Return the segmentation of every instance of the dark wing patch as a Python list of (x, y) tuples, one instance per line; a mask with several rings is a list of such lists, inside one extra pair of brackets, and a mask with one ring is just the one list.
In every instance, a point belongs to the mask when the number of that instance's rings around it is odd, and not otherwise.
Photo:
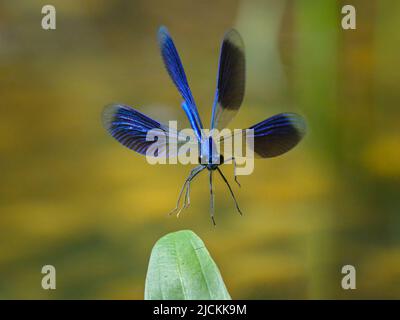
[(282, 113), (271, 117), (249, 128), (254, 130), (254, 151), (259, 157), (266, 158), (275, 157), (285, 153), (297, 145), (306, 133), (306, 124), (304, 119), (300, 116), (294, 113)]
[(236, 110), (240, 107), (243, 100), (245, 88), (245, 66), (244, 47), (243, 42), (239, 34), (236, 30), (230, 30), (225, 36), (222, 45), (220, 59), (218, 82), (218, 103), (224, 108), (232, 110)]

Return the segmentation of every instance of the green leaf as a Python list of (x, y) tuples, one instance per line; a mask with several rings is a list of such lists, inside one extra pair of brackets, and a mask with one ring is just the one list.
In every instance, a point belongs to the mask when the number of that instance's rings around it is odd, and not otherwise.
[(152, 250), (146, 278), (145, 291), (145, 300), (179, 300), (222, 299), (229, 300), (231, 298), (226, 288), (217, 266), (211, 257), (202, 240), (193, 232), (189, 230), (184, 230), (168, 234), (158, 240)]

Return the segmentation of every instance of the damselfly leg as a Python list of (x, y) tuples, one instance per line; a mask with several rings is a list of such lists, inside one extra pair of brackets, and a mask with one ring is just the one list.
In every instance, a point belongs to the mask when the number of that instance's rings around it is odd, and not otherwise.
[(228, 187), (231, 195), (234, 201), (236, 208), (238, 211), (241, 216), (242, 214), (242, 213), (237, 202), (236, 198), (230, 185), (229, 184), (229, 183), (223, 174), (219, 167), (216, 168), (219, 173), (224, 181)]

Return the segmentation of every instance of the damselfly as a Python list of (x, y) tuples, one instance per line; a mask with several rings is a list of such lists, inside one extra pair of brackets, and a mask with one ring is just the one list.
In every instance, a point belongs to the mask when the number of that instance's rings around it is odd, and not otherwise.
[[(235, 204), (237, 211), (242, 214), (233, 191), (220, 168), (221, 164), (232, 161), (236, 169), (236, 163), (234, 157), (224, 161), (223, 155), (219, 153), (211, 134), (204, 134), (203, 125), (193, 97), (179, 56), (173, 41), (166, 27), (161, 27), (158, 32), (158, 39), (162, 57), (166, 68), (172, 80), (183, 98), (182, 107), (187, 116), (196, 137), (199, 150), (199, 165), (192, 170), (181, 188), (175, 208), (171, 213), (179, 213), (190, 205), (190, 184), (199, 173), (206, 169), (209, 173), (210, 207), (211, 218), (215, 226), (214, 213), (213, 172), (217, 171), (227, 186)], [(213, 105), (210, 129), (224, 129), (239, 110), (243, 100), (245, 89), (245, 60), (243, 40), (237, 30), (231, 29), (224, 35), (221, 46), (217, 78), (217, 86)], [(171, 135), (171, 131), (167, 126), (152, 119), (132, 108), (121, 104), (111, 104), (105, 108), (103, 115), (103, 123), (110, 134), (122, 144), (132, 150), (144, 155), (154, 142), (146, 140), (146, 135), (150, 130), (157, 129), (164, 131), (166, 135)], [(281, 155), (296, 146), (305, 134), (306, 128), (304, 118), (294, 113), (280, 113), (252, 126), (254, 142), (253, 147), (255, 155), (262, 158), (268, 158)], [(162, 156), (169, 156), (160, 149), (157, 155)], [(165, 140), (165, 149), (169, 141)], [(235, 181), (239, 184), (235, 172)], [(183, 204), (180, 203), (184, 194)]]

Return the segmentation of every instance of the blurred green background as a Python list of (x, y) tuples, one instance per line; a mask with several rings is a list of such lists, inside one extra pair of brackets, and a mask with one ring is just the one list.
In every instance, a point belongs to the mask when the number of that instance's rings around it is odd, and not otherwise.
[[(0, 298), (102, 298), (143, 299), (146, 270), (151, 249), (157, 239), (168, 232), (190, 228), (202, 238), (218, 265), (233, 299), (310, 298), (400, 298), (400, 71), (398, 66), (400, 53), (400, 1), (376, 1), (299, 1), (266, 0), (252, 1), (159, 1), (51, 0), (57, 11), (57, 30), (47, 31), (41, 29), (41, 9), (48, 1), (0, 1), (0, 169)], [(234, 188), (245, 216), (237, 215), (226, 188), (219, 180), (216, 184), (216, 229), (209, 218), (209, 198), (207, 176), (202, 174), (192, 185), (191, 207), (178, 219), (166, 215), (174, 207), (178, 192), (191, 167), (180, 165), (150, 166), (143, 157), (121, 146), (106, 133), (101, 124), (101, 110), (109, 102), (123, 102), (161, 121), (176, 119), (188, 125), (180, 105), (180, 97), (163, 67), (156, 39), (156, 32), (161, 23), (168, 27), (180, 52), (203, 122), (208, 123), (214, 94), (220, 41), (225, 31), (232, 26), (239, 30), (245, 40), (247, 61), (247, 86), (245, 102), (230, 128), (245, 128), (278, 112), (293, 111), (306, 116), (309, 128), (308, 135), (297, 148), (282, 157), (256, 161), (254, 174), (241, 177), (242, 189)], [(357, 30), (341, 30), (341, 6), (352, 3), (357, 9)], [(46, 264), (55, 265), (57, 272), (57, 290), (44, 291), (41, 287), (41, 267)], [(341, 289), (341, 267), (347, 264), (355, 265), (357, 272), (357, 290)], [(233, 167), (227, 165), (223, 169), (232, 182)]]

